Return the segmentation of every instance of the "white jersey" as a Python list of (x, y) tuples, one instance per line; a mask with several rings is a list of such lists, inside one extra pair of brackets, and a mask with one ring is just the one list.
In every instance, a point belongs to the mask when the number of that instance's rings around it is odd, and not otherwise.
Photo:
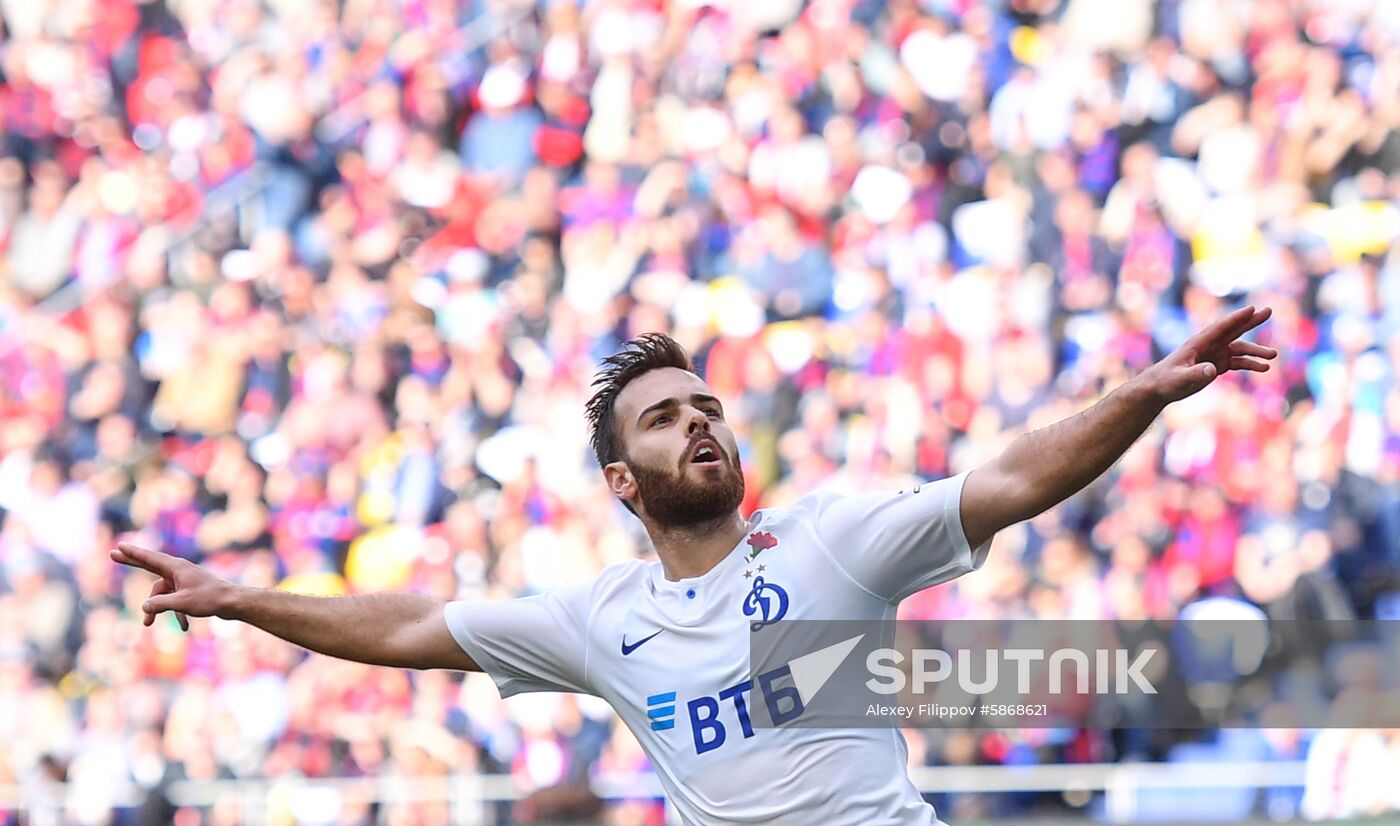
[(970, 549), (958, 513), (966, 473), (904, 491), (856, 494), (812, 493), (787, 508), (756, 511), (741, 542), (710, 571), (699, 577), (668, 582), (659, 564), (636, 561), (608, 568), (595, 579), (544, 595), (497, 603), (452, 602), (445, 608), (448, 628), (461, 646), (495, 681), (503, 697), (530, 691), (582, 692), (606, 698), (646, 750), (668, 796), (687, 824), (938, 824), (937, 816), (907, 776), (907, 747), (898, 729), (760, 728), (750, 725), (749, 707), (776, 700), (750, 679), (750, 624), (800, 620), (892, 620), (899, 600), (978, 568), (991, 541)]

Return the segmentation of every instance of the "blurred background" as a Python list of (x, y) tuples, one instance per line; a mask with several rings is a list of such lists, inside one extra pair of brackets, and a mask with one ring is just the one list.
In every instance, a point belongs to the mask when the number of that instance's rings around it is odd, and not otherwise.
[[(587, 444), (582, 408), (597, 361), (642, 331), (666, 330), (690, 348), (731, 415), (749, 479), (744, 510), (781, 505), (825, 483), (861, 490), (947, 476), (987, 460), (1016, 435), (1075, 413), (1229, 309), (1250, 302), (1275, 308), (1257, 340), (1283, 350), (1270, 374), (1226, 377), (1169, 412), (1106, 478), (1051, 513), (1001, 533), (985, 570), (906, 601), (904, 618), (1263, 616), (1271, 620), (1400, 618), (1400, 9), (1395, 0), (546, 0), (0, 0), (0, 512), (0, 824), (401, 824), (581, 822), (660, 825), (668, 815), (643, 753), (606, 706), (591, 698), (540, 694), (502, 702), (485, 676), (381, 670), (309, 655), (237, 623), (139, 624), (147, 577), (111, 565), (105, 552), (119, 537), (160, 547), (245, 583), (329, 594), (411, 589), (445, 599), (499, 600), (541, 592), (649, 552), (638, 524), (609, 496)], [(908, 732), (915, 778), (951, 823), (1400, 818), (1400, 731), (1296, 729), (1283, 712), (1257, 730)], [(1327, 665), (1341, 688), (1370, 677)]]

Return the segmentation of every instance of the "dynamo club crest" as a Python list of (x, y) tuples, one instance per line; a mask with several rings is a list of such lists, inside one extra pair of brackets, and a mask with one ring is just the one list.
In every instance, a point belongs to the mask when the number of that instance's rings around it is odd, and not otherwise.
[(751, 623), (751, 632), (777, 622), (783, 618), (788, 610), (789, 598), (784, 589), (777, 585), (768, 582), (761, 576), (754, 578), (751, 590), (747, 595), (743, 605), (744, 616), (757, 617)]

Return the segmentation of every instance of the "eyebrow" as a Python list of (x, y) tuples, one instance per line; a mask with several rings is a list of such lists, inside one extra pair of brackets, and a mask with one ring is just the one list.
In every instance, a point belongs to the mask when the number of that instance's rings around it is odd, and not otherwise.
[[(653, 404), (642, 410), (637, 419), (638, 426), (650, 414), (656, 411), (678, 406), (678, 398), (670, 397)], [(698, 407), (703, 404), (712, 403), (723, 412), (723, 407), (718, 398), (712, 395), (703, 393), (695, 393), (689, 397), (692, 404)]]

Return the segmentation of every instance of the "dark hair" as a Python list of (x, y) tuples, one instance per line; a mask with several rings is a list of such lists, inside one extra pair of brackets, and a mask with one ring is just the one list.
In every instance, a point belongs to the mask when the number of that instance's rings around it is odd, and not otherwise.
[(596, 390), (585, 406), (585, 414), (589, 424), (591, 445), (601, 468), (624, 457), (615, 412), (616, 399), (625, 386), (638, 377), (654, 369), (672, 367), (695, 373), (694, 365), (683, 347), (664, 333), (645, 333), (626, 343), (622, 351), (603, 359), (604, 367), (595, 378), (592, 385)]

